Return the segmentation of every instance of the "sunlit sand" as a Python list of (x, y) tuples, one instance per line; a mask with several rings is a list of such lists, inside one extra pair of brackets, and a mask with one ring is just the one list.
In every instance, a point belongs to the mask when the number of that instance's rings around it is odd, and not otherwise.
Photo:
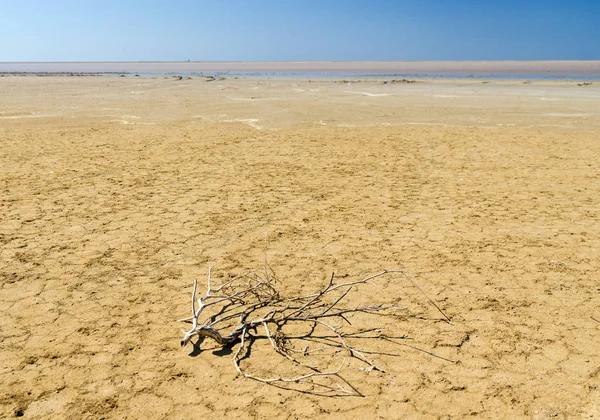
[[(422, 80), (418, 83), (384, 84), (385, 80), (207, 79), (163, 77), (27, 77), (0, 77), (0, 315), (1, 416), (61, 417), (294, 418), (331, 418), (416, 417), (598, 417), (598, 364), (600, 237), (600, 177), (600, 84), (580, 86), (577, 82), (461, 80)], [(349, 360), (344, 374), (366, 397), (326, 398), (288, 391), (236, 376), (229, 352), (207, 342), (200, 352), (180, 348), (180, 319), (190, 315), (190, 285), (214, 264), (215, 282), (263, 266), (265, 232), (269, 232), (268, 259), (286, 294), (307, 293), (322, 287), (332, 273), (354, 279), (386, 269), (405, 269), (453, 321), (448, 325), (406, 282), (384, 283), (361, 297), (373, 301), (386, 292), (408, 308), (409, 316), (383, 319), (370, 326), (406, 337), (394, 356), (373, 356), (386, 372), (368, 371)], [(250, 369), (274, 369), (281, 375), (291, 374), (257, 347), (243, 365)]]

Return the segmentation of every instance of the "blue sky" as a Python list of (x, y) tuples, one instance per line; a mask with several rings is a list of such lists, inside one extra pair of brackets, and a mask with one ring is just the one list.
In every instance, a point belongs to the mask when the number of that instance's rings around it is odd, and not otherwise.
[(209, 1), (105, 0), (0, 0), (0, 61), (221, 61), (358, 60), (600, 60), (600, 0), (287, 0), (213, 0)]

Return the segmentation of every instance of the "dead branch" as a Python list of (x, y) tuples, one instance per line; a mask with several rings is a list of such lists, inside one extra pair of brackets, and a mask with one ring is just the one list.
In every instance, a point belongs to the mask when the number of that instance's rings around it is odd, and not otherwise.
[[(336, 283), (334, 273), (325, 287), (314, 293), (297, 297), (282, 297), (274, 285), (275, 279), (273, 271), (266, 261), (263, 274), (250, 273), (230, 279), (218, 287), (213, 287), (211, 278), (212, 266), (208, 271), (206, 293), (197, 299), (198, 283), (195, 279), (192, 294), (192, 317), (180, 321), (192, 322), (191, 330), (185, 331), (180, 346), (184, 346), (195, 336), (211, 339), (220, 346), (231, 346), (240, 343), (232, 358), (236, 370), (241, 376), (280, 387), (294, 386), (309, 387), (311, 393), (330, 395), (363, 395), (339, 373), (347, 362), (342, 362), (338, 369), (323, 369), (300, 359), (317, 354), (322, 357), (354, 359), (367, 366), (361, 370), (385, 372), (381, 368), (365, 355), (392, 355), (387, 353), (357, 349), (349, 340), (360, 338), (376, 339), (402, 345), (385, 334), (369, 335), (364, 334), (380, 331), (375, 329), (361, 329), (346, 333), (342, 326), (351, 324), (350, 318), (358, 313), (379, 316), (391, 316), (407, 309), (391, 305), (378, 304), (365, 306), (351, 306), (346, 303), (352, 291), (371, 283), (375, 279), (387, 276), (400, 275), (409, 280), (442, 315), (447, 323), (451, 321), (445, 314), (403, 270), (387, 270), (359, 280)], [(264, 329), (267, 339), (273, 350), (297, 367), (309, 372), (290, 378), (276, 377), (265, 378), (246, 372), (240, 363), (249, 351), (247, 343), (257, 338), (249, 332), (256, 332), (258, 327)], [(291, 334), (285, 330), (294, 327), (298, 330), (309, 329), (303, 333)], [(430, 352), (423, 351), (430, 355), (449, 361)], [(320, 347), (309, 350), (311, 343)]]

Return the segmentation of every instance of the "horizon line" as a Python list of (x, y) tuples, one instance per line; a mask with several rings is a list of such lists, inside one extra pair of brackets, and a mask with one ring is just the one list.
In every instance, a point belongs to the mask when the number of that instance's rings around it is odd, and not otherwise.
[(69, 61), (0, 61), (1, 64), (50, 63), (54, 64), (65, 63), (371, 63), (375, 62), (390, 63), (398, 62), (405, 63), (457, 62), (459, 63), (466, 62), (528, 62), (600, 62), (600, 59), (579, 59), (575, 60), (571, 59), (532, 59), (528, 60), (506, 59), (490, 60), (492, 59), (478, 60), (471, 59), (465, 60), (445, 60), (441, 59), (423, 60), (133, 60), (129, 61), (125, 60), (99, 60), (87, 61), (83, 60)]

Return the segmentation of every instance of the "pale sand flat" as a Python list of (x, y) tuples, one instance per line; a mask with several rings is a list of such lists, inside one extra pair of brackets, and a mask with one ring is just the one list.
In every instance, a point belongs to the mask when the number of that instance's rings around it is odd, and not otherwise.
[[(519, 84), (513, 82), (439, 81), (410, 85), (382, 85), (380, 81), (361, 82), (360, 91), (391, 96), (348, 95), (346, 86), (332, 81), (262, 80), (223, 80), (220, 86), (191, 79), (185, 88), (171, 88), (177, 81), (163, 79), (94, 77), (0, 77), (1, 118), (0, 123), (0, 416), (71, 418), (407, 418), (468, 417), (496, 418), (551, 417), (591, 418), (599, 416), (600, 252), (600, 179), (598, 173), (600, 118), (599, 85), (581, 86), (568, 82)], [(321, 398), (280, 389), (236, 377), (230, 354), (206, 342), (194, 358), (179, 347), (181, 319), (189, 315), (190, 284), (214, 263), (215, 282), (263, 265), (263, 232), (272, 233), (268, 256), (286, 294), (309, 292), (326, 282), (332, 272), (357, 278), (386, 269), (406, 269), (452, 319), (452, 324), (443, 323), (408, 283), (383, 283), (385, 296), (410, 309), (410, 318), (388, 319), (372, 327), (410, 337), (405, 346), (393, 348), (401, 357), (373, 356), (387, 373), (369, 372), (350, 362), (344, 375), (365, 394), (365, 398)], [(267, 358), (264, 343), (257, 343), (243, 366), (259, 374), (294, 375), (285, 358)], [(380, 287), (362, 296), (366, 302), (382, 299)], [(230, 100), (224, 87), (236, 88), (243, 102)], [(419, 348), (459, 363), (450, 363), (412, 348)]]

